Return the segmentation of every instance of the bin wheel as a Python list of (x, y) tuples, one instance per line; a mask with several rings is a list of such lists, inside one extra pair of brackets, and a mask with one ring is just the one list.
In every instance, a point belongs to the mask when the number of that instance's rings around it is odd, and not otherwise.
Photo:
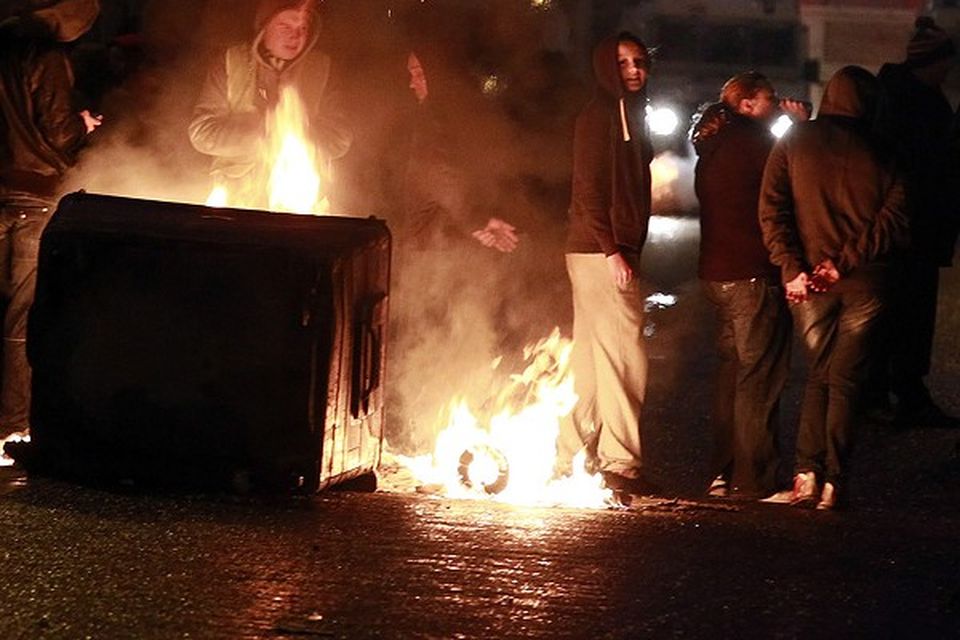
[(361, 475), (337, 484), (336, 489), (341, 490), (368, 493), (376, 492), (378, 483), (377, 477), (375, 471), (370, 471)]

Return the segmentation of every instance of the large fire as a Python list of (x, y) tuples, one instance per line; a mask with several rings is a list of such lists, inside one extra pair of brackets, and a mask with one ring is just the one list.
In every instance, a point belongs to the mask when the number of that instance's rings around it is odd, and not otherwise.
[(261, 184), (245, 185), (244, 192), (254, 195), (246, 196), (239, 193), (232, 193), (225, 184), (215, 184), (205, 204), (215, 207), (229, 206), (258, 208), (264, 199), (270, 210), (291, 213), (324, 215), (329, 213), (329, 201), (322, 192), (325, 171), (321, 171), (321, 164), (317, 148), (308, 135), (308, 119), (305, 105), (294, 87), (285, 85), (281, 91), (277, 105), (271, 111), (267, 120), (266, 137), (262, 146), (261, 155), (266, 171), (253, 176), (249, 179)]
[(573, 462), (573, 475), (559, 478), (555, 476), (556, 445), (561, 421), (571, 413), (577, 401), (570, 364), (573, 342), (562, 337), (556, 328), (551, 335), (524, 349), (524, 359), (528, 364), (522, 373), (511, 375), (509, 382), (491, 403), (492, 409), (483, 413), (491, 417), (485, 424), (461, 397), (451, 402), (450, 420), (437, 438), (433, 453), (417, 457), (396, 456), (416, 477), (420, 484), (448, 497), (465, 498), (489, 497), (498, 501), (524, 505), (560, 505), (576, 507), (604, 507), (610, 504), (611, 492), (603, 487), (600, 477), (588, 475), (584, 469), (584, 451)]

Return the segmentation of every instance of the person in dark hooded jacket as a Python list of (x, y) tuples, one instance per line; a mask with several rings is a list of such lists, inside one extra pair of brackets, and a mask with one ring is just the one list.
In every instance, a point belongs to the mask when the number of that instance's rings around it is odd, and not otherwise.
[(698, 272), (705, 294), (717, 308), (720, 324), (717, 343), (720, 359), (711, 418), (714, 432), (713, 480), (708, 494), (722, 498), (733, 488), (741, 495), (765, 498), (771, 496), (777, 488), (779, 398), (787, 379), (791, 341), (791, 323), (777, 272), (762, 239), (757, 212), (760, 185), (767, 157), (776, 139), (770, 129), (773, 119), (784, 111), (796, 120), (806, 120), (810, 115), (803, 103), (793, 100), (779, 100), (769, 79), (753, 70), (730, 78), (722, 87), (719, 102), (705, 108), (692, 130), (692, 140), (699, 157), (695, 174), (695, 187), (700, 205), (701, 240)]
[(860, 67), (848, 66), (839, 70), (827, 84), (817, 120), (795, 124), (775, 146), (768, 159), (762, 182), (759, 215), (765, 244), (780, 271), (796, 327), (806, 350), (808, 369), (797, 442), (793, 499), (796, 504), (816, 503), (819, 509), (833, 509), (842, 493), (846, 464), (853, 442), (853, 422), (889, 280), (889, 258), (908, 243), (908, 219), (903, 179), (893, 160), (883, 153), (870, 129), (880, 90), (875, 76)]
[(63, 44), (77, 39), (91, 27), (99, 12), (97, 0), (63, 0), (59, 2), (32, 3), (34, 8), (10, 17), (0, 24), (0, 249), (0, 279), (9, 302), (4, 319), (2, 390), (0, 394), (0, 439), (13, 432), (27, 431), (29, 426), (30, 391), (30, 369), (26, 355), (27, 314), (34, 297), (39, 239), (60, 195), (64, 175), (75, 162), (87, 135), (100, 125), (100, 120), (73, 104), (73, 71)]
[(649, 68), (649, 51), (634, 35), (623, 33), (600, 42), (592, 55), (597, 84), (596, 93), (577, 118), (575, 127), (573, 179), (566, 261), (573, 292), (574, 316), (574, 351), (571, 362), (579, 401), (570, 420), (563, 424), (558, 442), (558, 473), (566, 473), (575, 452), (586, 444), (591, 464), (599, 468), (609, 489), (632, 494), (649, 494), (657, 490), (644, 475), (641, 445), (641, 411), (645, 396), (648, 365), (643, 333), (643, 304), (638, 277), (640, 253), (645, 241), (651, 209), (650, 163), (653, 155), (645, 125), (646, 85)]
[(456, 73), (445, 63), (442, 49), (425, 42), (417, 45), (406, 57), (409, 86), (416, 103), (405, 123), (404, 166), (401, 172), (402, 184), (397, 190), (401, 195), (400, 242), (420, 250), (448, 247), (459, 239), (471, 237), (487, 247), (507, 254), (517, 248), (519, 241), (515, 226), (497, 217), (492, 217), (479, 210), (483, 203), (472, 184), (476, 179), (469, 170), (471, 162), (476, 162), (476, 151), (468, 152), (472, 147), (460, 132), (464, 112), (476, 117), (477, 105), (471, 102), (472, 93), (459, 79)]
[(261, 154), (266, 132), (267, 112), (277, 105), (282, 87), (294, 87), (306, 108), (309, 134), (316, 143), (322, 159), (327, 162), (342, 157), (349, 149), (353, 139), (331, 95), (331, 59), (315, 47), (319, 39), (320, 21), (315, 0), (259, 0), (254, 22), (255, 36), (252, 41), (233, 46), (217, 59), (207, 75), (187, 131), (195, 150), (214, 157), (212, 167), (215, 183), (226, 188), (232, 202), (266, 207), (266, 171)]
[(940, 268), (951, 266), (960, 225), (960, 203), (951, 143), (952, 109), (941, 87), (956, 60), (956, 49), (950, 36), (929, 17), (923, 16), (916, 19), (916, 28), (908, 44), (904, 63), (882, 65), (877, 77), (883, 89), (878, 131), (897, 153), (908, 179), (908, 195), (911, 205), (911, 248), (903, 257), (889, 312), (889, 329), (896, 332), (896, 340), (889, 340), (889, 362), (884, 361), (878, 374), (876, 406), (884, 410), (889, 403), (888, 390), (898, 399), (894, 418), (899, 427), (960, 427), (960, 419), (945, 413), (935, 403), (924, 381), (930, 370), (936, 319)]

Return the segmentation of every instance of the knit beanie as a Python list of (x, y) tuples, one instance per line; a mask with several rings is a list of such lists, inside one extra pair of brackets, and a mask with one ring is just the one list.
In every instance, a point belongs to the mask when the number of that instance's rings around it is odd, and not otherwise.
[(915, 30), (907, 46), (907, 52), (906, 65), (916, 68), (927, 66), (937, 61), (952, 57), (957, 52), (952, 40), (947, 32), (935, 24), (934, 18), (927, 16), (919, 16), (915, 22)]
[(311, 13), (315, 13), (317, 9), (315, 0), (259, 0), (256, 10), (254, 24), (256, 33), (261, 32), (272, 17), (282, 11), (289, 9), (295, 9), (304, 8)]

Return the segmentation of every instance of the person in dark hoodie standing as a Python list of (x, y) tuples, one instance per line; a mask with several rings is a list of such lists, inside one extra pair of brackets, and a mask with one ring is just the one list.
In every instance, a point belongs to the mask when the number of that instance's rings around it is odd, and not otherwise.
[(259, 0), (254, 21), (255, 36), (252, 41), (233, 46), (217, 59), (208, 74), (194, 109), (194, 114), (187, 130), (195, 150), (214, 157), (212, 170), (216, 183), (226, 188), (234, 201), (266, 207), (265, 168), (261, 156), (261, 148), (266, 135), (267, 112), (277, 105), (282, 87), (294, 87), (306, 108), (310, 132), (324, 161), (330, 161), (342, 157), (349, 149), (352, 137), (334, 102), (331, 89), (331, 59), (315, 47), (319, 39), (320, 21), (315, 0)]
[(74, 84), (72, 68), (63, 44), (77, 39), (91, 27), (100, 11), (97, 0), (64, 0), (59, 2), (33, 3), (34, 10), (18, 14), (0, 23), (0, 249), (0, 274), (9, 302), (4, 319), (2, 390), (0, 394), (0, 440), (11, 433), (27, 431), (29, 427), (30, 389), (30, 369), (26, 355), (27, 313), (33, 301), (40, 235), (56, 205), (65, 173), (74, 164), (87, 135), (100, 125), (100, 119), (74, 105), (72, 92)]
[(839, 70), (827, 84), (817, 119), (795, 125), (774, 147), (768, 159), (762, 180), (759, 215), (765, 245), (780, 271), (796, 327), (805, 347), (808, 369), (797, 442), (793, 501), (798, 504), (816, 504), (819, 509), (833, 509), (842, 495), (846, 463), (853, 444), (854, 419), (889, 282), (889, 257), (908, 243), (908, 221), (904, 181), (893, 160), (882, 152), (871, 130), (880, 90), (875, 76), (860, 67), (848, 66)]
[(941, 87), (956, 60), (956, 49), (949, 35), (929, 17), (918, 17), (904, 63), (884, 65), (877, 74), (884, 93), (877, 129), (897, 153), (908, 178), (908, 195), (911, 205), (911, 247), (904, 257), (900, 276), (897, 280), (888, 321), (891, 330), (896, 330), (896, 339), (890, 341), (889, 368), (880, 372), (878, 405), (887, 404), (887, 387), (897, 398), (894, 417), (900, 427), (960, 427), (960, 419), (946, 414), (934, 402), (924, 380), (930, 369), (936, 318), (940, 268), (951, 266), (960, 225), (960, 205), (951, 147), (952, 109)]
[(770, 129), (773, 119), (783, 111), (796, 120), (807, 120), (810, 115), (802, 101), (779, 100), (768, 78), (751, 70), (730, 78), (721, 89), (720, 101), (706, 108), (692, 130), (692, 141), (699, 157), (695, 175), (695, 188), (700, 204), (701, 237), (698, 274), (708, 299), (716, 306), (720, 321), (717, 347), (721, 360), (713, 402), (714, 449), (713, 480), (708, 494), (723, 498), (733, 487), (740, 495), (763, 498), (772, 495), (777, 487), (779, 399), (787, 378), (791, 343), (791, 322), (777, 272), (764, 245), (757, 214), (757, 206), (765, 163), (776, 139)]
[(644, 475), (641, 442), (641, 413), (645, 397), (648, 364), (643, 332), (644, 311), (638, 275), (641, 250), (646, 237), (651, 207), (651, 175), (649, 166), (653, 155), (645, 125), (646, 88), (650, 59), (647, 47), (632, 34), (624, 33), (600, 42), (592, 54), (597, 84), (596, 93), (577, 118), (575, 127), (572, 199), (565, 258), (574, 296), (574, 351), (571, 362), (579, 401), (572, 417), (562, 425), (558, 445), (558, 473), (565, 473), (575, 452), (585, 446), (609, 489), (629, 494), (650, 494), (657, 490)]

